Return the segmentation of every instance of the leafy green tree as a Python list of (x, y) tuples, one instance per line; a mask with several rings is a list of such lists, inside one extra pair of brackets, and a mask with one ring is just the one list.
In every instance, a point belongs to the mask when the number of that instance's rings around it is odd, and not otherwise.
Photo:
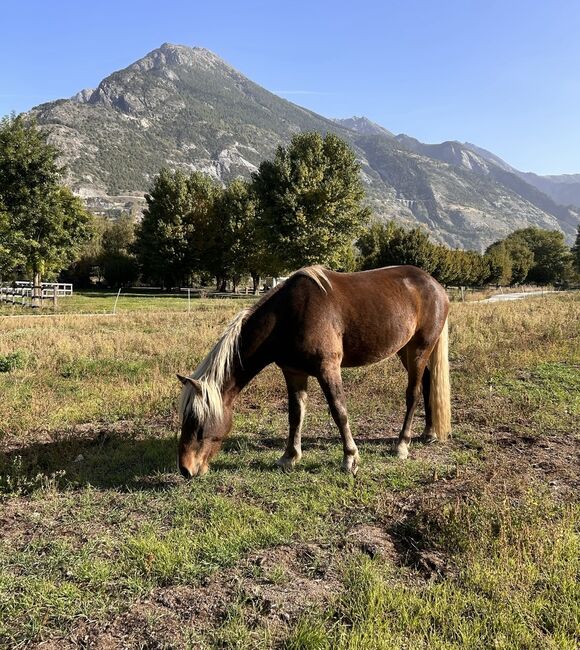
[(360, 268), (365, 269), (380, 268), (383, 264), (384, 252), (390, 245), (394, 237), (401, 229), (393, 220), (383, 223), (375, 221), (367, 228), (363, 232), (357, 242), (357, 246), (360, 253)]
[(90, 219), (88, 225), (88, 230), (89, 234), (87, 240), (80, 246), (78, 254), (75, 260), (65, 269), (60, 274), (61, 281), (73, 283), (77, 287), (82, 287), (86, 288), (91, 286), (95, 278), (99, 283), (102, 279), (102, 241), (104, 233), (108, 226), (109, 222), (107, 218), (103, 216), (90, 214)]
[(436, 266), (432, 273), (435, 278), (445, 286), (454, 285), (465, 286), (467, 285), (465, 272), (462, 255), (463, 251), (459, 251), (454, 249), (450, 249), (445, 246), (440, 245), (436, 247)]
[(430, 240), (426, 232), (420, 226), (409, 230), (400, 229), (395, 235), (386, 251), (386, 255), (383, 259), (385, 264), (409, 264), (421, 268), (430, 274), (436, 269), (438, 253), (437, 248)]
[(577, 233), (574, 246), (572, 248), (573, 263), (576, 273), (580, 274), (580, 224), (577, 228)]
[(514, 238), (510, 235), (506, 239), (498, 241), (487, 248), (486, 255), (490, 268), (489, 282), (504, 286), (508, 283), (512, 285), (519, 284), (525, 281), (532, 266), (534, 261), (534, 255), (523, 238)]
[(250, 274), (254, 283), (254, 292), (258, 289), (260, 277), (272, 271), (273, 266), (270, 253), (261, 235), (257, 220), (257, 200), (251, 184), (241, 179), (235, 179), (217, 197), (206, 248), (204, 252), (204, 267), (216, 277), (219, 288), (224, 288), (226, 279), (231, 279), (235, 288), (242, 276)]
[(337, 269), (352, 257), (352, 243), (360, 233), (370, 214), (369, 209), (363, 206), (364, 192), (359, 174), (360, 168), (354, 153), (344, 141), (332, 134), (302, 133), (293, 137), (289, 147), (279, 146), (272, 161), (264, 161), (253, 176), (253, 183), (259, 203), (259, 218), (263, 237), (273, 255), (273, 261), (277, 271), (290, 270), (306, 264), (321, 263)]
[(194, 272), (203, 269), (203, 251), (213, 217), (215, 201), (219, 188), (204, 174), (197, 172), (187, 175), (179, 170), (174, 172), (163, 168), (155, 179), (150, 193), (145, 196), (147, 204), (141, 223), (137, 230), (133, 248), (145, 278), (155, 282), (159, 282), (165, 287), (170, 287), (182, 282)]
[[(39, 130), (34, 121), (13, 115), (0, 120), (0, 203), (4, 208), (2, 246), (3, 267), (11, 267), (12, 272), (31, 272), (36, 287), (40, 284), (43, 275), (56, 273), (76, 257), (83, 242), (88, 238), (90, 217), (80, 200), (60, 184), (63, 170), (57, 163), (58, 151), (47, 143), (45, 134)], [(6, 238), (6, 228), (10, 231), (10, 236)]]
[(123, 212), (118, 218), (112, 221), (108, 221), (103, 232), (101, 245), (102, 249), (105, 254), (111, 254), (123, 252), (129, 250), (135, 239), (135, 219), (133, 216)]
[(432, 243), (424, 230), (418, 227), (408, 230), (391, 221), (386, 224), (374, 224), (359, 238), (357, 245), (361, 253), (363, 268), (375, 268), (383, 266), (403, 264), (415, 265), (430, 273), (436, 269), (439, 255), (438, 247)]
[(14, 275), (14, 271), (25, 264), (25, 260), (21, 255), (17, 244), (18, 238), (18, 234), (12, 229), (10, 216), (0, 202), (0, 279), (5, 279)]
[(534, 261), (534, 254), (525, 243), (515, 240), (511, 240), (508, 238), (505, 243), (511, 262), (511, 285), (520, 284), (526, 280)]
[(558, 231), (551, 231), (533, 227), (512, 232), (504, 241), (508, 247), (516, 243), (527, 247), (533, 253), (533, 263), (527, 275), (527, 280), (541, 284), (562, 282), (568, 280), (572, 271), (572, 257), (569, 249), (566, 245), (564, 235)]
[(503, 240), (495, 243), (488, 247), (485, 254), (489, 264), (489, 273), (488, 282), (500, 286), (506, 286), (511, 283), (512, 275), (512, 262), (508, 248)]
[(454, 249), (450, 251), (453, 258), (453, 271), (452, 276), (448, 284), (457, 286), (478, 287), (487, 284), (490, 280), (491, 271), (488, 257), (477, 252), (479, 251)]
[(132, 252), (132, 246), (135, 239), (135, 220), (131, 215), (124, 213), (116, 221), (108, 223), (103, 233), (102, 240), (102, 249), (100, 257), (100, 264), (103, 276), (109, 286), (126, 286), (135, 282), (140, 274), (136, 258)]

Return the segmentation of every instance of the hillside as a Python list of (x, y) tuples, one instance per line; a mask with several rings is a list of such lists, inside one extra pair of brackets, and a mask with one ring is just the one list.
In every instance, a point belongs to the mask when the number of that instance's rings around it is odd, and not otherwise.
[(557, 204), (564, 206), (569, 206), (580, 209), (580, 174), (540, 175), (530, 172), (523, 172), (514, 168), (492, 153), (471, 143), (463, 143), (464, 146), (504, 169), (517, 175), (523, 180), (551, 198)]
[(522, 178), (549, 196), (558, 203), (564, 205), (570, 205), (580, 209), (580, 174), (567, 174), (542, 176), (529, 172), (521, 173)]
[(296, 105), (258, 86), (207, 49), (165, 44), (128, 67), (105, 78), (95, 90), (82, 90), (73, 97), (41, 105), (32, 110), (40, 123), (51, 131), (51, 140), (62, 150), (70, 172), (67, 181), (92, 209), (113, 213), (122, 209), (140, 209), (152, 179), (162, 166), (207, 172), (217, 180), (226, 181), (240, 175), (249, 176), (264, 158), (271, 156), (277, 145), (287, 143), (293, 134), (304, 130), (333, 131), (354, 146), (360, 159), (370, 205), (381, 219), (395, 218), (406, 223), (424, 222), (435, 239), (456, 246), (480, 249), (517, 228), (532, 225), (548, 228), (561, 228), (571, 237), (577, 220), (568, 209), (556, 210), (533, 186), (515, 187), (512, 179), (460, 165), (430, 151), (421, 151), (365, 118), (330, 120)]
[(535, 206), (546, 214), (552, 216), (570, 239), (572, 238), (579, 220), (579, 212), (557, 202), (547, 193), (537, 187), (535, 183), (531, 185), (526, 179), (527, 175), (512, 167), (490, 152), (469, 143), (462, 143), (455, 141), (448, 141), (437, 144), (424, 144), (411, 137), (403, 134), (396, 136), (397, 141), (413, 151), (470, 172), (494, 182), (508, 189), (523, 200)]

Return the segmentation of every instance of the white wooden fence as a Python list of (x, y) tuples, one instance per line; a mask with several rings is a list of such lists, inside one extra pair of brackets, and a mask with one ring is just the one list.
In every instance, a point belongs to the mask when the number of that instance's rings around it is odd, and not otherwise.
[(51, 303), (56, 307), (58, 297), (69, 296), (73, 295), (73, 285), (69, 283), (42, 283), (36, 292), (32, 282), (21, 281), (17, 281), (9, 284), (0, 284), (0, 303), (19, 304), (23, 306), (34, 307), (43, 307), (47, 301)]

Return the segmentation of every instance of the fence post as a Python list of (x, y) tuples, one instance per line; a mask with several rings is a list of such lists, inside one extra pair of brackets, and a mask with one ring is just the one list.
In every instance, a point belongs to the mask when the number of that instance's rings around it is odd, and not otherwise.
[(188, 313), (191, 313), (191, 290), (192, 289), (188, 288)]
[(33, 275), (32, 301), (32, 305), (37, 307), (41, 307), (42, 303), (42, 291), (41, 278), (40, 273), (36, 272)]
[(117, 294), (115, 301), (113, 310), (113, 314), (116, 314), (116, 311), (117, 305), (121, 291), (122, 288), (120, 287)]
[(57, 289), (56, 285), (53, 289), (53, 306), (55, 313), (57, 310)]

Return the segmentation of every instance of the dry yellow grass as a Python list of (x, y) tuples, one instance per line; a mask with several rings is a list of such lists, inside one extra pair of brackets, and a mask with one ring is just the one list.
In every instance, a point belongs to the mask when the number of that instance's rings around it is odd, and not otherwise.
[[(71, 425), (98, 420), (149, 418), (174, 411), (178, 388), (174, 373), (192, 370), (209, 349), (230, 319), (242, 306), (239, 302), (197, 302), (192, 312), (133, 312), (110, 316), (76, 316), (1, 318), (0, 357), (18, 352), (22, 359), (21, 368), (0, 375), (0, 429), (5, 437), (32, 436), (34, 431), (57, 431)], [(551, 295), (524, 301), (493, 304), (453, 304), (450, 316), (450, 351), (452, 374), (462, 376), (462, 382), (490, 381), (497, 368), (512, 369), (554, 361), (580, 362), (580, 300), (578, 296)], [(371, 367), (347, 371), (345, 378), (349, 397), (359, 402), (372, 386), (372, 394), (384, 384), (383, 394), (402, 396), (404, 377), (395, 359)], [(256, 380), (250, 390), (250, 401), (283, 398), (282, 383), (275, 369), (269, 369)]]

